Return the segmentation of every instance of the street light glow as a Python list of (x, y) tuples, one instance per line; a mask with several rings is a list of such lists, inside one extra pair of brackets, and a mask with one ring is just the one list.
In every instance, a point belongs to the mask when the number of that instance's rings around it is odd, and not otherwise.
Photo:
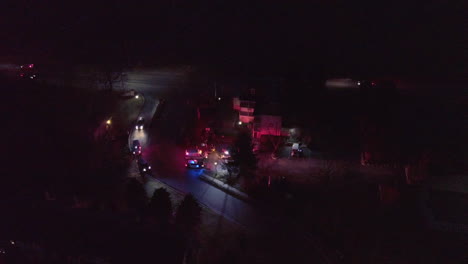
[(242, 121), (239, 121), (238, 124), (241, 125), (242, 125)]
[(135, 98), (138, 99), (139, 97), (139, 95), (135, 95)]
[(111, 120), (110, 119), (106, 121), (106, 124), (109, 125), (111, 124)]
[(218, 97), (218, 101), (222, 100), (221, 99), (221, 97)]

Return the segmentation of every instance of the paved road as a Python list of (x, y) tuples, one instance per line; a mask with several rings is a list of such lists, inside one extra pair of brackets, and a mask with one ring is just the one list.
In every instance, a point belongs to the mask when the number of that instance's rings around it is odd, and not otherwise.
[(180, 141), (186, 131), (186, 125), (190, 123), (196, 115), (188, 100), (191, 94), (184, 86), (186, 75), (182, 72), (160, 71), (140, 71), (128, 73), (127, 89), (134, 89), (138, 92), (143, 93), (145, 97), (145, 103), (141, 115), (147, 120), (153, 115), (160, 97), (168, 98), (164, 111), (163, 117), (152, 122), (151, 127), (143, 131), (132, 131), (129, 143), (134, 139), (139, 139), (143, 147), (143, 157), (152, 164), (155, 172), (155, 177), (169, 185), (186, 193), (191, 193), (201, 202), (231, 220), (251, 229), (261, 229), (261, 218), (252, 206), (226, 193), (199, 179), (204, 170), (187, 170), (184, 165), (184, 149), (180, 146), (184, 143)]

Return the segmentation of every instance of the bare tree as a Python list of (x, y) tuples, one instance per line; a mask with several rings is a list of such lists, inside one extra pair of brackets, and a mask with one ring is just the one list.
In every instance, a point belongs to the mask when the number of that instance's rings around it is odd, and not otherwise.
[(110, 90), (114, 90), (114, 86), (115, 84), (120, 82), (122, 84), (125, 80), (124, 68), (122, 65), (116, 64), (103, 64), (105, 65), (100, 65), (97, 70), (96, 78), (98, 83), (104, 87), (104, 89)]

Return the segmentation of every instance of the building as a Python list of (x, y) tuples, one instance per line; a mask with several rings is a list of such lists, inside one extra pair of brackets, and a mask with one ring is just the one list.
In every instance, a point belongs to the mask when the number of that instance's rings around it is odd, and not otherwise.
[(236, 97), (233, 98), (233, 109), (239, 112), (239, 120), (240, 124), (247, 124), (249, 127), (254, 121), (254, 115), (256, 103), (255, 89), (250, 89), (250, 90), (249, 94)]

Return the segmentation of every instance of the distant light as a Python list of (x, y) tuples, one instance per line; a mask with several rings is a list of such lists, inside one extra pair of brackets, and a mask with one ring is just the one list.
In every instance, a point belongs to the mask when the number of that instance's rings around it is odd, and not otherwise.
[(372, 82), (371, 85), (374, 86), (375, 86), (375, 82)]
[(151, 166), (148, 166), (148, 169), (151, 169)]
[(221, 99), (221, 97), (218, 97), (218, 101), (222, 100)]
[(200, 150), (199, 149), (198, 154), (202, 154), (202, 150)]
[(32, 77), (31, 75), (30, 79), (34, 79), (33, 75)]
[(140, 129), (143, 129), (143, 126), (140, 126)]
[(29, 64), (29, 68), (33, 68), (34, 66), (34, 64)]
[(186, 150), (185, 155), (189, 155), (189, 152), (187, 151)]
[(361, 82), (359, 81), (358, 80), (357, 85), (361, 85)]
[(217, 165), (219, 163), (215, 162), (214, 161), (214, 165)]
[(111, 120), (110, 119), (106, 121), (106, 124), (109, 125), (111, 124)]
[(143, 171), (146, 172), (146, 168), (143, 168)]
[(229, 151), (225, 150), (227, 151), (224, 151), (225, 156), (226, 155), (229, 155)]
[(242, 121), (239, 121), (238, 124), (241, 125), (242, 125)]
[(139, 95), (135, 95), (135, 98), (138, 99), (139, 97)]
[(138, 126), (135, 126), (135, 129), (138, 129)]
[(10, 243), (13, 245), (16, 243), (12, 240), (10, 240)]

